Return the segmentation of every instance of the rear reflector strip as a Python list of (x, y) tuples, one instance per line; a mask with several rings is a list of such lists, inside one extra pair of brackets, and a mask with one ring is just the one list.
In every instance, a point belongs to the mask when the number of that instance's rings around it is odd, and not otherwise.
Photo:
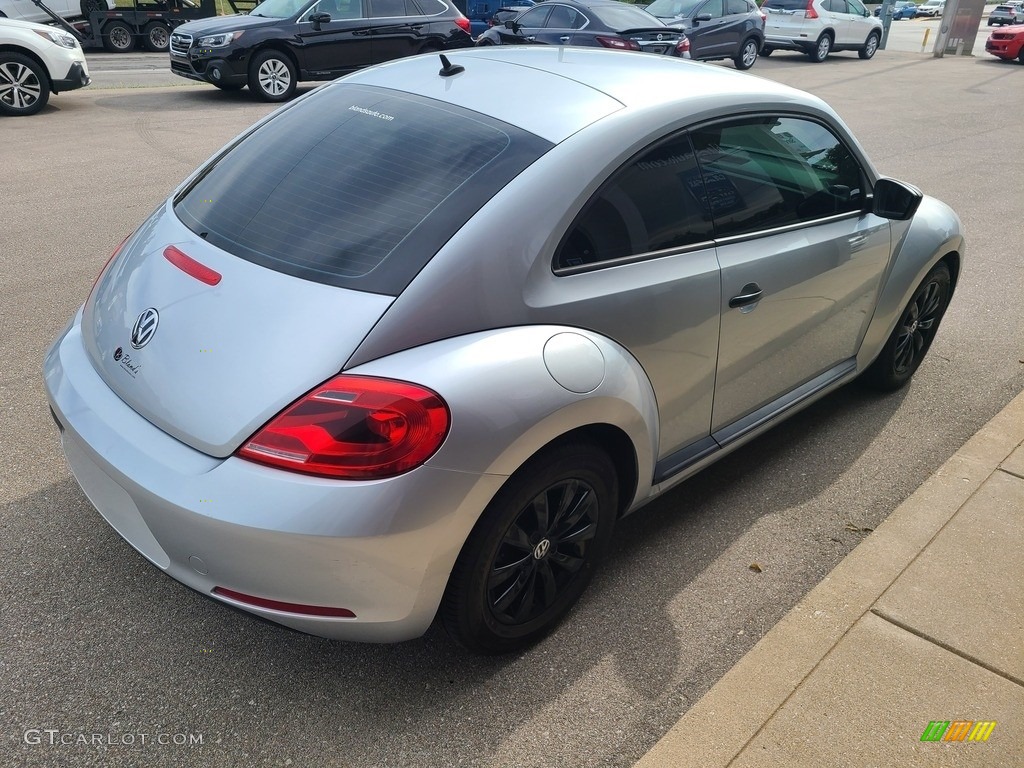
[(164, 251), (164, 257), (172, 264), (191, 276), (208, 285), (215, 286), (221, 281), (222, 275), (193, 259), (174, 246), (168, 246)]
[(218, 586), (213, 589), (214, 594), (248, 605), (259, 608), (295, 614), (342, 618), (356, 618), (355, 614), (350, 610), (342, 608), (297, 604), (268, 599), (249, 595)]

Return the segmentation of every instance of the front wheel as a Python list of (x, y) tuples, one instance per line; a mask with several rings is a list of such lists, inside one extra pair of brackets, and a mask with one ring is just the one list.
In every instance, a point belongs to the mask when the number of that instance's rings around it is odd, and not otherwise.
[(587, 443), (560, 443), (543, 450), (512, 475), (485, 510), (464, 545), (451, 574), (439, 611), (445, 628), (455, 640), (473, 652), (495, 654), (516, 651), (544, 637), (570, 611), (590, 581), (595, 566), (609, 546), (617, 512), (618, 484), (614, 465), (605, 452)]
[(869, 34), (869, 35), (863, 47), (858, 52), (860, 58), (866, 60), (871, 59), (877, 51), (879, 44), (879, 37), (876, 31)]
[(37, 113), (46, 105), (50, 94), (49, 80), (45, 71), (33, 59), (18, 53), (0, 51), (0, 114), (12, 116), (25, 116)]
[(740, 51), (734, 60), (735, 67), (740, 70), (749, 70), (757, 60), (759, 45), (755, 39), (751, 38), (745, 41)]
[(831, 51), (832, 39), (827, 33), (820, 35), (813, 50), (808, 54), (813, 62), (820, 63), (825, 61)]
[(248, 77), (250, 90), (261, 100), (269, 102), (280, 102), (288, 100), (294, 95), (297, 87), (297, 74), (294, 66), (286, 55), (274, 50), (267, 50), (256, 55), (250, 64)]
[(894, 391), (904, 386), (914, 374), (930, 347), (948, 305), (951, 294), (951, 276), (946, 263), (939, 262), (926, 276), (908, 304), (879, 356), (865, 372), (862, 378), (865, 385), (883, 391)]
[(116, 53), (129, 52), (133, 50), (135, 46), (134, 34), (132, 29), (126, 23), (119, 21), (113, 21), (105, 26), (103, 30), (103, 44), (107, 51)]

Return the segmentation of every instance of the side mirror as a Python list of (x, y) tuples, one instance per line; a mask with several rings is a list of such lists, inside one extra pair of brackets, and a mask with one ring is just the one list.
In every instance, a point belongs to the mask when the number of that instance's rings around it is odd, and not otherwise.
[(331, 18), (330, 14), (325, 12), (318, 12), (310, 16), (309, 19), (315, 31), (320, 31), (322, 24), (330, 22)]
[(520, 24), (513, 20), (509, 20), (504, 23), (504, 27), (509, 30), (514, 34), (518, 35), (522, 28)]
[(892, 220), (903, 221), (911, 219), (916, 212), (923, 197), (923, 193), (915, 187), (893, 179), (881, 178), (876, 183), (870, 200), (871, 210), (875, 215)]
[(696, 22), (710, 21), (712, 19), (712, 15), (709, 13), (702, 13), (697, 15), (694, 19), (695, 23)]

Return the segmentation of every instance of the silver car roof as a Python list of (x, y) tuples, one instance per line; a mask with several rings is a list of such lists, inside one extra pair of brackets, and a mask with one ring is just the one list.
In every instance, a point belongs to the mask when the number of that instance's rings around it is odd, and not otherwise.
[(439, 74), (441, 62), (436, 54), (411, 57), (362, 71), (345, 78), (345, 82), (356, 82), (419, 94), (489, 115), (557, 143), (607, 115), (627, 109), (641, 112), (674, 104), (690, 115), (734, 111), (738, 105), (799, 105), (834, 114), (822, 101), (806, 93), (774, 82), (721, 67), (665, 56), (598, 49), (546, 46), (489, 47), (451, 51), (446, 54), (452, 64), (464, 66), (466, 71), (445, 78)]

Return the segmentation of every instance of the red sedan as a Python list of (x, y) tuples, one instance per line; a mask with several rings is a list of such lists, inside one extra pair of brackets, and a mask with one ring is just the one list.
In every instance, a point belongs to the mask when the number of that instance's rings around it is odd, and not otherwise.
[(986, 42), (986, 52), (1005, 60), (1017, 59), (1024, 64), (1024, 25), (1016, 25), (1003, 28), (998, 31), (992, 32)]

